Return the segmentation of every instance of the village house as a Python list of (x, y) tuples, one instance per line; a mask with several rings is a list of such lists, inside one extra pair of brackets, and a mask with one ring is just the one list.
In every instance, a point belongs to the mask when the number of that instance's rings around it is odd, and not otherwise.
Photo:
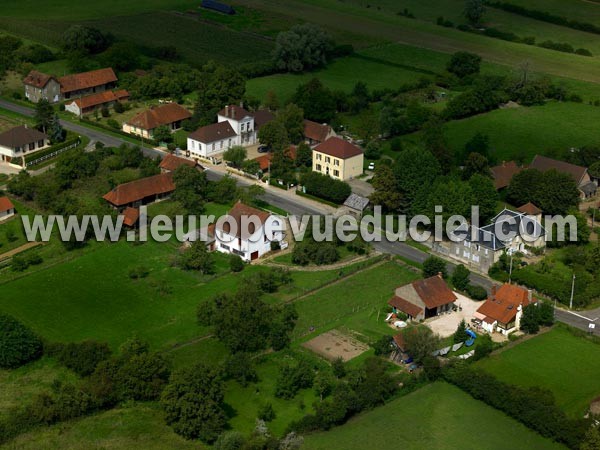
[(32, 69), (23, 81), (26, 98), (33, 103), (37, 103), (43, 99), (51, 103), (59, 102), (61, 98), (61, 86), (57, 79), (54, 77)]
[(38, 151), (45, 148), (50, 145), (48, 137), (43, 133), (26, 125), (21, 125), (6, 131), (0, 135), (0, 160), (7, 163), (11, 163), (13, 159), (22, 157), (30, 153)]
[(159, 166), (162, 173), (167, 173), (176, 171), (180, 166), (186, 165), (193, 168), (198, 168), (200, 171), (205, 169), (196, 162), (196, 161), (184, 158), (171, 154), (167, 154), (162, 160)]
[[(272, 214), (246, 205), (238, 201), (226, 215), (236, 224), (233, 231), (230, 222), (218, 223), (214, 230), (214, 248), (219, 252), (238, 255), (245, 261), (254, 261), (270, 251), (271, 251), (271, 241), (267, 233), (266, 224), (269, 219), (274, 227), (281, 227), (283, 219), (275, 216), (271, 219)], [(256, 228), (251, 222), (247, 228), (243, 217), (253, 217), (258, 219), (259, 224)], [(276, 232), (272, 240), (281, 242), (284, 236), (282, 232)]]
[(172, 133), (180, 129), (183, 121), (192, 117), (192, 115), (188, 110), (176, 103), (168, 103), (163, 105), (155, 106), (141, 112), (125, 123), (122, 128), (124, 132), (135, 135), (148, 139), (154, 139), (154, 130), (161, 126), (167, 126)]
[(331, 137), (337, 136), (335, 132), (332, 127), (326, 124), (320, 124), (316, 122), (304, 119), (304, 135), (305, 141), (309, 146), (313, 147), (324, 142)]
[(139, 206), (148, 204), (168, 198), (175, 189), (172, 173), (163, 173), (118, 185), (102, 197), (119, 211), (124, 211), (127, 207), (138, 208)]
[(514, 161), (503, 162), (501, 164), (490, 168), (496, 190), (499, 191), (504, 189), (508, 187), (513, 176), (522, 171), (525, 168), (519, 165)]
[(64, 76), (58, 79), (61, 89), (61, 94), (63, 99), (68, 100), (72, 98), (81, 97), (114, 89), (118, 80), (112, 68), (105, 68), (96, 70)]
[(187, 146), (190, 156), (206, 158), (213, 157), (224, 152), (231, 147), (239, 144), (239, 138), (229, 121), (221, 122), (205, 126), (198, 129), (187, 137)]
[(525, 213), (505, 209), (492, 219), (490, 224), (482, 227), (476, 227), (469, 225), (460, 226), (453, 232), (458, 239), (433, 243), (432, 250), (438, 253), (456, 260), (470, 268), (479, 272), (487, 273), (493, 264), (499, 260), (501, 255), (505, 252), (510, 255), (519, 252), (526, 254), (528, 253), (527, 247), (540, 248), (545, 247), (545, 230), (535, 215), (529, 215)]
[(411, 320), (421, 320), (436, 316), (444, 312), (452, 309), (457, 298), (454, 293), (439, 274), (426, 279), (418, 280), (408, 284), (396, 288), (394, 295), (388, 302), (392, 309), (394, 314), (405, 313)]
[(331, 137), (312, 149), (312, 170), (339, 180), (348, 180), (359, 176), (363, 174), (364, 155), (362, 149), (355, 145), (338, 137)]
[(0, 198), (0, 222), (8, 219), (14, 216), (15, 212), (15, 208), (13, 204), (9, 198), (4, 196)]
[(111, 107), (117, 102), (125, 101), (129, 99), (129, 93), (125, 90), (120, 90), (116, 91), (106, 91), (79, 98), (77, 98), (70, 102), (65, 104), (65, 110), (74, 114), (80, 117), (102, 107)]
[(580, 195), (583, 199), (593, 197), (598, 192), (598, 186), (597, 182), (592, 180), (587, 168), (539, 155), (536, 155), (529, 168), (537, 170), (541, 172), (546, 172), (550, 170), (555, 170), (561, 173), (568, 174), (575, 182), (580, 192)]
[(492, 286), (490, 297), (479, 307), (475, 313), (472, 321), (477, 327), (490, 333), (497, 332), (507, 335), (519, 329), (521, 320), (523, 313), (523, 308), (538, 301), (532, 297), (532, 291), (512, 284), (506, 283), (499, 288), (496, 285)]
[(251, 113), (246, 110), (241, 106), (233, 105), (228, 105), (218, 112), (217, 120), (220, 123), (227, 121), (235, 132), (238, 137), (239, 137), (237, 145), (247, 146), (255, 144), (257, 140), (257, 132), (255, 128), (254, 117)]

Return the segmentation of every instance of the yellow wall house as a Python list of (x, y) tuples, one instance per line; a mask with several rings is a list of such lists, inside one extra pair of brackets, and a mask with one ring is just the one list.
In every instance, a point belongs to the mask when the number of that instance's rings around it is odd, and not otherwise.
[(336, 179), (345, 180), (351, 179), (360, 176), (363, 172), (364, 155), (362, 149), (357, 146), (338, 137), (330, 137), (329, 139), (315, 147), (312, 152), (312, 170), (329, 176)]

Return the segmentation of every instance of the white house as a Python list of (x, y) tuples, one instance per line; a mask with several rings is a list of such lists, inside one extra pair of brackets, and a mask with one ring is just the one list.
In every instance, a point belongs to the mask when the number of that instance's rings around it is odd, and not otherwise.
[(227, 121), (231, 126), (239, 138), (239, 145), (247, 146), (255, 144), (257, 141), (257, 133), (256, 131), (254, 115), (243, 108), (243, 107), (235, 105), (228, 105), (218, 112), (217, 118), (219, 123)]
[(224, 152), (231, 147), (236, 145), (240, 145), (239, 137), (228, 121), (221, 122), (205, 126), (198, 129), (187, 137), (187, 147), (191, 156), (207, 158)]
[[(283, 219), (261, 210), (246, 205), (238, 201), (224, 218), (228, 219), (217, 222), (214, 232), (214, 248), (219, 252), (238, 255), (245, 261), (253, 261), (271, 251), (271, 241), (283, 241), (284, 231), (275, 231), (283, 229)], [(269, 230), (273, 230), (272, 236)]]
[(13, 204), (8, 197), (0, 197), (0, 222), (5, 220), (15, 215), (15, 209)]
[(11, 163), (12, 159), (23, 157), (30, 153), (38, 151), (45, 148), (50, 144), (47, 136), (43, 133), (33, 128), (30, 128), (26, 125), (21, 125), (8, 130), (0, 135), (0, 161)]

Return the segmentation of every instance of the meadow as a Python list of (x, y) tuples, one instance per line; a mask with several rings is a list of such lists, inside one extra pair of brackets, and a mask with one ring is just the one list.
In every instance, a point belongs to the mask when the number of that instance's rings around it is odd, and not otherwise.
[(471, 448), (502, 449), (506, 448), (521, 449), (558, 449), (562, 447), (547, 440), (500, 412), (471, 397), (454, 386), (441, 382), (437, 382), (352, 419), (346, 424), (325, 433), (316, 433), (305, 437), (304, 450), (326, 450), (336, 448), (342, 448), (348, 450), (371, 448), (390, 450), (399, 448), (420, 450), (426, 448), (460, 449)]
[(558, 404), (570, 415), (580, 417), (586, 412), (590, 402), (600, 394), (600, 387), (598, 383), (598, 374), (600, 370), (600, 345), (573, 335), (566, 329), (558, 326), (550, 331), (490, 357), (477, 363), (478, 366), (505, 382), (526, 387), (537, 387), (549, 389), (554, 394)]

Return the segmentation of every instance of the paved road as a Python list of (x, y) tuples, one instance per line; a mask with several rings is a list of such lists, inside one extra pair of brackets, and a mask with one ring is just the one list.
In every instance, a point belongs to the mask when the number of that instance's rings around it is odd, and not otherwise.
[[(320, 210), (299, 199), (292, 198), (275, 189), (269, 189), (262, 198), (267, 202), (288, 212), (293, 215), (314, 214), (322, 214)], [(376, 242), (372, 245), (376, 250), (386, 253), (398, 255), (420, 264), (430, 255), (420, 250), (402, 242), (390, 242), (384, 239), (380, 242)], [(132, 143), (110, 135), (100, 130), (95, 130), (73, 122), (61, 120), (61, 125), (66, 129), (88, 138), (92, 141), (100, 141), (109, 146), (116, 146)], [(565, 310), (556, 309), (556, 317), (560, 321), (587, 331), (590, 323), (595, 323), (600, 316), (600, 307), (598, 309), (575, 314)], [(32, 117), (35, 111), (31, 108), (19, 105), (0, 99), (0, 107), (27, 116)], [(489, 292), (493, 282), (488, 278), (479, 274), (471, 273), (471, 282), (485, 288)], [(149, 147), (143, 147), (142, 150), (146, 156), (154, 157), (158, 156), (162, 158), (164, 153)], [(207, 175), (210, 180), (217, 180), (224, 176), (223, 172), (209, 169)], [(245, 186), (252, 185), (251, 181), (238, 179), (238, 184)], [(448, 263), (449, 274), (454, 270), (455, 264)], [(596, 329), (595, 333), (600, 335), (600, 330)], [(598, 326), (600, 329), (600, 319), (598, 319)]]

